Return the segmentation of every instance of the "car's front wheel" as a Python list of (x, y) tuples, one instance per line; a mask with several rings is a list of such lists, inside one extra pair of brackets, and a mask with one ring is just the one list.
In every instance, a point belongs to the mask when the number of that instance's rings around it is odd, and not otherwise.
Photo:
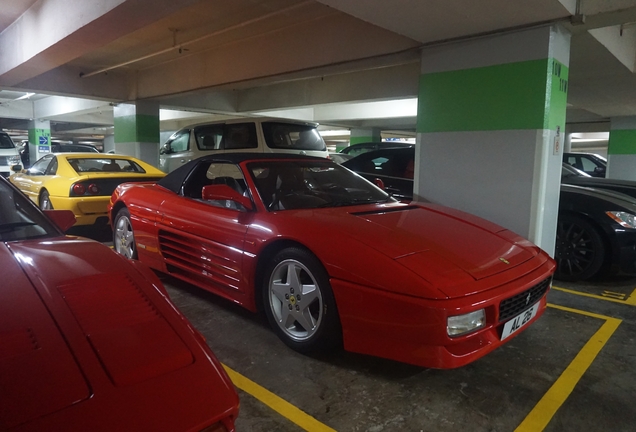
[(606, 248), (603, 239), (597, 229), (590, 222), (579, 216), (566, 214), (559, 217), (557, 227), (555, 259), (557, 263), (555, 278), (564, 281), (586, 280), (594, 276), (600, 271), (605, 259)]
[(114, 220), (113, 241), (115, 251), (131, 259), (137, 259), (137, 253), (134, 236), (133, 228), (131, 222), (131, 217), (129, 212), (125, 207), (124, 209), (119, 210)]
[(263, 303), (268, 320), (276, 333), (288, 346), (300, 352), (309, 353), (334, 349), (341, 345), (342, 333), (336, 305), (327, 274), (319, 260), (307, 250), (296, 247), (290, 247), (277, 253), (268, 264), (265, 273), (263, 291)]

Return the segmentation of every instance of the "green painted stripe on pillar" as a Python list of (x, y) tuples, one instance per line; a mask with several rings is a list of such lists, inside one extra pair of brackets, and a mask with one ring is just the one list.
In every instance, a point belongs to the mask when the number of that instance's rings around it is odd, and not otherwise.
[(158, 116), (146, 115), (131, 115), (129, 116), (116, 117), (114, 120), (114, 137), (115, 143), (140, 142), (159, 143), (160, 139), (160, 122)]
[(373, 137), (369, 136), (359, 136), (357, 137), (350, 137), (350, 145), (352, 145), (362, 143), (374, 142), (374, 141)]
[(543, 129), (564, 127), (567, 92), (568, 67), (553, 59), (542, 59), (530, 61), (504, 64), (479, 68), (425, 74), (420, 77), (417, 132), (423, 133), (432, 132)]
[(608, 154), (613, 154), (617, 155), (620, 154), (629, 155), (636, 154), (636, 130), (624, 129), (626, 130), (611, 130), (609, 135), (608, 148)]

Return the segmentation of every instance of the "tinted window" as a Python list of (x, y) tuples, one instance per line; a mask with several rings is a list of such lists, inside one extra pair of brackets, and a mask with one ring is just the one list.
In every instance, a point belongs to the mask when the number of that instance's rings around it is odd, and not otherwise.
[(77, 173), (92, 172), (121, 172), (142, 173), (146, 172), (140, 165), (133, 161), (125, 159), (93, 158), (68, 158), (69, 163)]
[(303, 150), (322, 151), (326, 150), (326, 144), (314, 126), (308, 125), (294, 124), (274, 122), (263, 122), (263, 131), (268, 147), (276, 149)]
[(15, 146), (9, 135), (5, 133), (0, 133), (0, 148), (3, 149), (8, 149), (15, 148)]
[(199, 127), (195, 129), (195, 137), (197, 145), (200, 150), (217, 150), (221, 148), (221, 142), (223, 135), (223, 124), (216, 124), (214, 125), (210, 125)]
[(57, 235), (61, 234), (37, 208), (33, 203), (20, 192), (11, 187), (5, 181), (0, 181), (0, 241), (11, 241)]
[(258, 143), (256, 133), (256, 128), (254, 123), (241, 123), (237, 124), (231, 124), (225, 125), (221, 146), (222, 148), (228, 150), (235, 149), (258, 148)]

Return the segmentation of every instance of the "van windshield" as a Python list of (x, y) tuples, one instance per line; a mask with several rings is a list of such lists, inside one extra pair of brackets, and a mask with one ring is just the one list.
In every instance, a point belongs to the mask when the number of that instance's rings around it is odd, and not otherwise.
[(15, 146), (9, 135), (8, 135), (4, 133), (0, 133), (0, 149), (11, 149), (15, 148)]
[(326, 151), (326, 144), (314, 126), (310, 125), (276, 122), (263, 122), (263, 133), (268, 147), (275, 149), (303, 150), (318, 151)]

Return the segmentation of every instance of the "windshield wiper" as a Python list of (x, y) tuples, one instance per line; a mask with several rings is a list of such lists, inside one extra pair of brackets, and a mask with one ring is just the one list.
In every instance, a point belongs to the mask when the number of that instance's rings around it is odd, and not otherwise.
[(22, 227), (29, 226), (37, 225), (36, 223), (30, 222), (14, 222), (10, 223), (0, 224), (0, 232), (10, 232)]

